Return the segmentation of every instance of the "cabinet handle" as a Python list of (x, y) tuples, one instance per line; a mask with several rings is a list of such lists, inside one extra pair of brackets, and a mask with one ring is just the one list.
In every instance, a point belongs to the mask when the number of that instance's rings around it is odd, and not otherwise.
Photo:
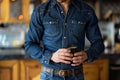
[(114, 70), (120, 70), (120, 66), (118, 67), (113, 67), (112, 65), (111, 69)]
[(37, 65), (35, 65), (35, 68), (39, 68), (39, 66)]
[(89, 74), (87, 73), (89, 72), (84, 72), (85, 75)]
[(0, 75), (2, 73), (1, 69), (0, 71)]
[(1, 4), (3, 0), (0, 0), (0, 2)]

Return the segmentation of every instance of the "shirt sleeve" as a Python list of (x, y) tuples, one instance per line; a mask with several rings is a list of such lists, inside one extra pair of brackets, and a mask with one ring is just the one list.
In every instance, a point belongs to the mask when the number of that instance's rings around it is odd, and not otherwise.
[(91, 44), (90, 48), (86, 51), (88, 55), (88, 62), (92, 62), (93, 60), (97, 59), (104, 50), (104, 46), (101, 34), (98, 24), (98, 21), (94, 11), (93, 9), (92, 11), (88, 13), (89, 17), (88, 24), (86, 27), (86, 36), (88, 40), (89, 40)]
[(37, 59), (43, 64), (49, 64), (51, 56), (52, 56), (52, 52), (48, 50), (43, 47), (41, 47), (40, 41), (41, 41), (43, 33), (44, 28), (43, 27), (40, 16), (40, 13), (37, 7), (33, 12), (31, 18), (29, 28), (26, 36), (25, 45), (25, 49), (26, 53), (28, 53), (32, 58)]

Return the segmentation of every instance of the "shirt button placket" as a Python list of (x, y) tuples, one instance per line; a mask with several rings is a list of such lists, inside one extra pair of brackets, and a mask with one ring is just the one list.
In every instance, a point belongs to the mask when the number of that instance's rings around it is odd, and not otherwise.
[(67, 47), (67, 37), (66, 32), (67, 34), (66, 30), (67, 22), (65, 20), (64, 27), (64, 37), (63, 35), (64, 42), (64, 46)]

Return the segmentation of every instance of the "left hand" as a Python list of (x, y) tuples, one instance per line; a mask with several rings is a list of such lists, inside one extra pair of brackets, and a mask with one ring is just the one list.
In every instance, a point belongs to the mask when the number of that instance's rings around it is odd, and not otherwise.
[(73, 66), (77, 66), (83, 63), (84, 61), (88, 59), (87, 53), (85, 51), (82, 51), (74, 53), (73, 62), (71, 65)]

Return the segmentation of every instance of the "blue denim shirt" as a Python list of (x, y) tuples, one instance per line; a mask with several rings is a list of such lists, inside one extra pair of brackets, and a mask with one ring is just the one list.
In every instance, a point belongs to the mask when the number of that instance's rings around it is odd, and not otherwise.
[[(104, 48), (104, 46), (102, 38), (98, 25), (98, 21), (95, 14), (93, 9), (85, 3), (84, 3), (79, 0), (71, 0), (71, 4), (69, 5), (69, 9), (67, 14), (65, 14), (63, 10), (56, 0), (50, 0), (45, 3), (40, 5), (36, 8), (35, 8), (31, 17), (30, 26), (26, 37), (25, 44), (25, 49), (27, 53), (31, 55), (31, 57), (39, 60), (42, 65), (50, 68), (59, 69), (74, 69), (80, 67), (81, 67), (81, 65), (74, 67), (70, 65), (62, 63), (55, 63), (52, 61), (50, 59), (53, 53), (54, 52), (61, 48), (67, 48), (70, 46), (77, 46), (78, 49), (83, 50), (84, 50), (85, 44), (85, 35), (91, 44), (90, 48), (87, 50), (86, 51), (88, 55), (88, 61), (90, 62), (98, 58), (101, 53), (103, 52)], [(42, 47), (41, 44), (41, 40), (42, 42)]]

